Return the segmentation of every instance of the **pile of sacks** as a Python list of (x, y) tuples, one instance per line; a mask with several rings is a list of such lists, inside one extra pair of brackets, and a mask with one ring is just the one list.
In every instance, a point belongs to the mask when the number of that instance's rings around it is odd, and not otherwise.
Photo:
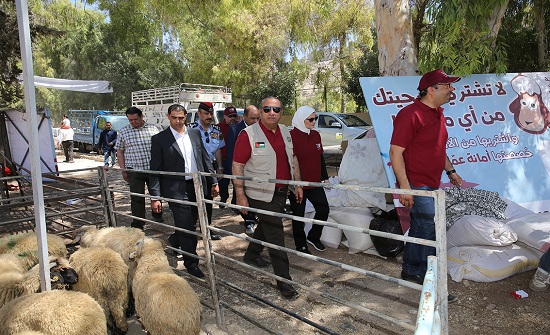
[[(355, 185), (373, 187), (388, 187), (388, 184), (377, 142), (373, 132), (369, 130), (369, 135), (365, 138), (350, 141), (343, 157), (337, 177), (331, 177), (329, 180), (332, 185)], [(349, 190), (333, 188), (325, 190), (330, 209), (328, 222), (333, 222), (354, 227), (369, 228), (370, 222), (374, 217), (372, 212), (381, 210), (385, 211), (389, 210), (384, 193), (372, 192), (357, 190)], [(349, 253), (370, 252), (376, 253), (369, 234), (362, 233), (325, 226), (321, 238), (322, 243), (328, 247), (337, 248), (341, 243), (349, 248)], [(308, 202), (306, 206), (306, 217), (313, 218), (314, 214), (314, 207)], [(312, 225), (306, 224), (306, 233)]]
[(491, 282), (500, 280), (516, 274), (537, 268), (541, 256), (550, 246), (550, 213), (535, 213), (509, 200), (502, 198), (506, 202), (505, 219), (499, 219), (474, 215), (466, 215), (456, 221), (447, 232), (448, 262), (448, 272), (453, 280), (459, 282), (464, 279), (480, 282)]

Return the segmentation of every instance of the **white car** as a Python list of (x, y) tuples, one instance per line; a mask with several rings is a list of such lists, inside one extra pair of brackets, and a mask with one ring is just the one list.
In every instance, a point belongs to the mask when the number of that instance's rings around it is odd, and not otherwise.
[(316, 112), (318, 119), (314, 129), (320, 133), (322, 143), (324, 148), (325, 147), (340, 145), (343, 140), (351, 140), (368, 131), (372, 126), (354, 114), (322, 112)]

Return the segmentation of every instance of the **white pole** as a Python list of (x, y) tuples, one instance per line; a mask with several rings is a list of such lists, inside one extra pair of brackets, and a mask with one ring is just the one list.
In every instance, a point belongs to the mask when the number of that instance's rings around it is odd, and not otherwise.
[(29, 138), (29, 143), (34, 206), (36, 223), (36, 230), (38, 241), (38, 250), (40, 269), (41, 287), (42, 291), (51, 290), (47, 245), (46, 228), (41, 170), (38, 130), (34, 79), (30, 33), (28, 11), (28, 5), (26, 0), (16, 0), (16, 4), (22, 64), (25, 102), (25, 109), (26, 113)]

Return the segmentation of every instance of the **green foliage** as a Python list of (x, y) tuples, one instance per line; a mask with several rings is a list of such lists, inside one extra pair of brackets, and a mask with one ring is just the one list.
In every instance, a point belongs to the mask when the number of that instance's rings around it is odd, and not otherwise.
[(270, 74), (266, 79), (258, 82), (258, 83), (250, 93), (250, 103), (255, 104), (257, 107), (263, 99), (269, 96), (277, 97), (282, 103), (285, 108), (284, 113), (287, 114), (292, 114), (294, 110), (293, 106), (296, 98), (296, 85), (297, 73), (293, 71), (287, 63), (280, 63)]
[(361, 49), (363, 53), (356, 63), (349, 66), (350, 70), (346, 75), (344, 79), (345, 83), (345, 91), (349, 93), (353, 99), (356, 105), (356, 109), (355, 112), (366, 112), (367, 108), (362, 89), (359, 82), (359, 77), (373, 77), (379, 75), (379, 67), (377, 50), (377, 46), (375, 45), (372, 47), (362, 46)]
[(419, 60), (419, 65), (421, 72), (426, 72), (435, 68), (441, 68), (451, 73), (461, 74), (505, 72), (507, 61), (507, 54), (503, 43), (498, 43), (489, 26), (489, 21), (496, 7), (508, 1), (506, 0), (488, 0), (484, 1), (472, 0), (462, 0), (460, 1), (434, 1), (428, 6), (425, 18), (430, 21), (424, 24), (430, 28), (420, 41)]

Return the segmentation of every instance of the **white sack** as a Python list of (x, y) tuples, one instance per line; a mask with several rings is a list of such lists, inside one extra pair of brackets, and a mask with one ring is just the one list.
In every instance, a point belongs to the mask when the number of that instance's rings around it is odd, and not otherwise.
[[(374, 187), (389, 187), (386, 176), (379, 148), (375, 138), (364, 138), (349, 141), (341, 163), (338, 175), (341, 184)], [(386, 211), (386, 199), (384, 193), (350, 190), (346, 190), (341, 197), (343, 206), (348, 207), (377, 207)]]
[(510, 220), (513, 219), (525, 216), (533, 213), (534, 212), (516, 203), (509, 199), (502, 197), (501, 198), (502, 200), (506, 202), (507, 206), (505, 212), (506, 219)]
[(474, 245), (501, 246), (509, 245), (517, 241), (517, 234), (506, 224), (495, 218), (489, 218), (476, 215), (466, 215), (456, 221), (447, 232), (447, 248), (459, 246)]
[(529, 215), (514, 219), (507, 222), (508, 226), (518, 235), (518, 240), (542, 252), (546, 252), (550, 247), (550, 213), (534, 213)]
[[(338, 208), (332, 208), (328, 216), (340, 224), (356, 227), (369, 229), (370, 221), (374, 218), (369, 208), (361, 207), (342, 207)], [(349, 249), (350, 254), (358, 253), (374, 247), (369, 234), (356, 232), (357, 231), (342, 230), (348, 241)]]
[[(324, 226), (321, 238), (320, 239), (323, 244), (327, 247), (337, 249), (340, 243), (342, 236), (342, 229), (326, 226)], [(329, 222), (338, 223), (334, 220), (329, 216), (329, 217), (326, 222)]]
[(522, 248), (515, 244), (501, 247), (471, 246), (454, 247), (449, 249), (447, 254), (448, 262), (448, 272), (453, 281), (459, 282), (465, 279), (480, 282), (491, 282), (500, 280), (510, 276), (537, 268), (540, 259), (528, 249)]

